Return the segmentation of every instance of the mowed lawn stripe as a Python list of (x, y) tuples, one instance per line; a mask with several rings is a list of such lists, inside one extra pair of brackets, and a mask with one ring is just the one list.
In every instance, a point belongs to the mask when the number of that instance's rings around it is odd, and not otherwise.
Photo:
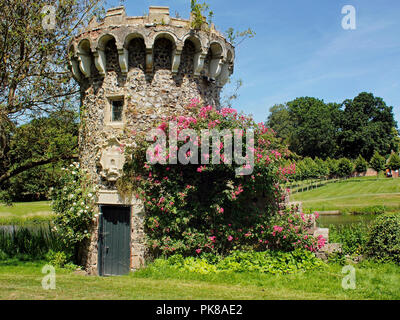
[(38, 201), (36, 202), (25, 202), (13, 203), (11, 207), (0, 203), (0, 216), (9, 216), (7, 217), (13, 216), (18, 217), (41, 216), (52, 215), (51, 205), (51, 201)]
[(363, 181), (353, 181), (361, 178), (356, 178), (343, 182), (335, 183), (331, 183), (322, 187), (301, 193), (296, 193), (291, 196), (291, 201), (299, 201), (303, 202), (303, 208), (311, 210), (334, 210), (346, 208), (365, 207), (383, 205), (391, 209), (396, 210), (400, 209), (400, 179), (363, 179)]

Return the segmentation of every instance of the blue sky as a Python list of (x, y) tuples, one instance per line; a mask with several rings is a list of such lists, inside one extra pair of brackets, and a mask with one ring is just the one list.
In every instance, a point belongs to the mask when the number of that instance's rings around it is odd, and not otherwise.
[[(341, 102), (345, 99), (354, 97), (362, 91), (372, 92), (376, 96), (382, 97), (387, 104), (394, 107), (397, 122), (400, 126), (400, 1), (395, 0), (250, 0), (207, 0), (214, 13), (214, 21), (219, 31), (225, 31), (230, 27), (241, 31), (250, 27), (256, 32), (256, 37), (245, 41), (236, 48), (235, 71), (231, 79), (243, 79), (243, 85), (239, 92), (239, 98), (235, 103), (235, 108), (253, 115), (258, 122), (266, 120), (269, 108), (275, 104), (287, 102), (301, 96), (312, 96), (322, 99), (326, 102)], [(142, 15), (152, 5), (169, 6), (171, 17), (177, 12), (184, 18), (188, 18), (190, 10), (190, 0), (128, 0), (124, 3), (128, 15)], [(356, 9), (356, 30), (344, 30), (341, 23), (344, 16), (341, 12), (343, 5), (353, 5)], [(110, 1), (110, 6), (118, 5), (119, 1)]]

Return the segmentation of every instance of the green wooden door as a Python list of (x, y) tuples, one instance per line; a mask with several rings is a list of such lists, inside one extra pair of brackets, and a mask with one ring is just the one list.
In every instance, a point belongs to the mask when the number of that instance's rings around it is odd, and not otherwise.
[(129, 273), (130, 269), (130, 207), (116, 206), (100, 206), (101, 214), (102, 212), (99, 229), (99, 273), (101, 276), (120, 275)]

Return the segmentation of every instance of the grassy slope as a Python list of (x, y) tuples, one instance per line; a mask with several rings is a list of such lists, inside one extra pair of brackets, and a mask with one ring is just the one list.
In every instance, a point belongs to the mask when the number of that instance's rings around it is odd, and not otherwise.
[(14, 203), (13, 206), (7, 206), (3, 204), (0, 204), (0, 224), (7, 223), (11, 221), (20, 220), (31, 219), (36, 217), (43, 218), (48, 217), (52, 215), (51, 206), (49, 201), (42, 201), (38, 202), (34, 202)]
[(42, 290), (41, 285), (42, 276), (41, 269), (44, 263), (28, 263), (13, 265), (6, 265), (0, 262), (0, 299), (112, 299), (189, 300), (218, 300), (254, 300), (277, 299), (400, 299), (400, 274), (398, 266), (388, 265), (371, 265), (357, 268), (356, 275), (356, 290), (343, 290), (341, 284), (343, 277), (340, 266), (335, 265), (327, 266), (325, 270), (289, 275), (236, 274), (200, 275), (169, 269), (156, 270), (149, 268), (126, 276), (105, 278), (76, 275), (70, 272), (62, 270), (57, 270), (56, 277), (56, 290)]
[(332, 183), (316, 189), (301, 193), (297, 193), (291, 196), (291, 201), (299, 201), (303, 202), (303, 208), (313, 210), (343, 210), (357, 208), (362, 208), (374, 206), (383, 205), (391, 210), (400, 210), (400, 179), (380, 179), (362, 178), (361, 181), (353, 181), (361, 178), (355, 179), (350, 179), (344, 182), (336, 183)]

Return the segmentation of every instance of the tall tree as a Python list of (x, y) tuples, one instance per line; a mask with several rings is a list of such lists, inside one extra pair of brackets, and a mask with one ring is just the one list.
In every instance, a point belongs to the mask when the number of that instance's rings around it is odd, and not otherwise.
[(293, 122), (290, 116), (288, 106), (283, 104), (278, 104), (270, 108), (270, 113), (267, 120), (267, 126), (271, 128), (275, 131), (278, 138), (281, 138), (283, 143), (289, 144), (290, 138), (292, 133), (294, 129), (293, 126)]
[[(11, 162), (13, 158), (10, 154), (10, 140), (18, 126), (51, 111), (67, 109), (76, 103), (78, 89), (71, 78), (68, 68), (68, 58), (67, 45), (69, 40), (92, 15), (101, 11), (103, 2), (99, 0), (66, 0), (60, 1), (50, 0), (2, 0), (0, 4), (0, 177), (0, 184), (16, 173), (53, 160), (49, 158), (33, 159), (21, 159), (20, 163)], [(45, 156), (59, 158), (61, 154), (50, 153)]]
[(321, 100), (310, 97), (302, 97), (287, 103), (292, 126), (289, 142), (291, 151), (303, 156), (326, 158), (336, 153), (336, 134), (337, 128), (335, 124), (335, 117), (339, 109), (337, 104), (326, 104)]
[(342, 156), (354, 158), (361, 154), (364, 158), (369, 159), (373, 156), (375, 150), (377, 150), (382, 154), (388, 154), (393, 150), (397, 150), (396, 141), (396, 136), (393, 130), (397, 125), (394, 119), (393, 108), (386, 105), (382, 98), (376, 97), (371, 93), (363, 92), (353, 99), (349, 99), (344, 101), (342, 106), (343, 110), (340, 121), (340, 133), (338, 137), (338, 142), (342, 151)]
[(10, 146), (7, 156), (10, 165), (4, 173), (0, 175), (0, 185), (12, 177), (20, 173), (38, 166), (57, 162), (61, 160), (73, 159), (77, 158), (78, 134), (77, 114), (71, 111), (59, 111), (51, 113), (48, 117), (37, 118), (28, 123), (17, 127), (12, 134), (9, 142)]
[[(0, 182), (3, 192), (0, 192), (0, 197), (4, 201), (15, 201), (28, 200), (43, 198), (48, 192), (49, 188), (55, 186), (62, 165), (64, 165), (77, 157), (78, 137), (78, 117), (77, 113), (70, 111), (58, 111), (50, 114), (48, 117), (38, 118), (33, 120), (16, 128), (11, 137), (9, 142), (10, 148), (8, 155), (11, 164), (7, 172), (0, 176)], [(40, 162), (43, 165), (40, 167), (34, 165)]]

